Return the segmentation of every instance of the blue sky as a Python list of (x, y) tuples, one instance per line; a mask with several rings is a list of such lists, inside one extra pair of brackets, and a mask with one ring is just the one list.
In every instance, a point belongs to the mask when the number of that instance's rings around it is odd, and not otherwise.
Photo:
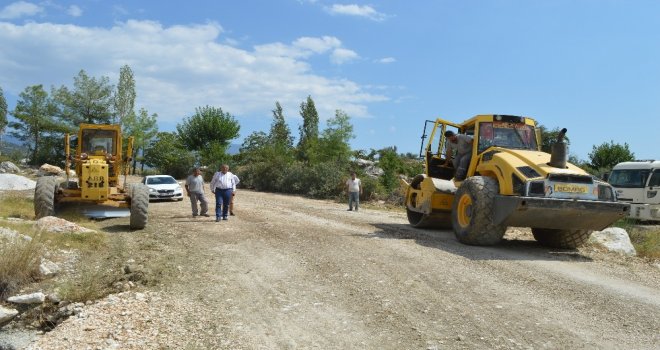
[(254, 131), (268, 131), (275, 102), (280, 102), (296, 137), (298, 133), (300, 103), (311, 94), (323, 120), (333, 116), (337, 108), (349, 114), (355, 129), (354, 150), (397, 146), (399, 152), (418, 152), (424, 120), (440, 117), (460, 122), (474, 115), (492, 113), (532, 116), (548, 128), (566, 127), (571, 141), (570, 153), (586, 160), (593, 146), (606, 142), (627, 143), (638, 159), (660, 158), (660, 1), (650, 0), (477, 0), (375, 1), (288, 0), (196, 1), (0, 1), (0, 84), (12, 110), (18, 94), (29, 85), (71, 86), (80, 68), (95, 77), (106, 76), (116, 85), (120, 67), (128, 63), (136, 75), (137, 107), (159, 115), (159, 129), (168, 131), (200, 105), (222, 107), (241, 123), (241, 140)]

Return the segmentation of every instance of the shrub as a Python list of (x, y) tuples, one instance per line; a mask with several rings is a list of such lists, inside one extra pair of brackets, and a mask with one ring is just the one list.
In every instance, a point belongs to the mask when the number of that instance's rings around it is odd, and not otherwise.
[(13, 239), (0, 239), (0, 299), (4, 300), (7, 296), (16, 291), (23, 285), (38, 279), (39, 275), (39, 268), (43, 252), (42, 245), (35, 239), (28, 241), (18, 238)]

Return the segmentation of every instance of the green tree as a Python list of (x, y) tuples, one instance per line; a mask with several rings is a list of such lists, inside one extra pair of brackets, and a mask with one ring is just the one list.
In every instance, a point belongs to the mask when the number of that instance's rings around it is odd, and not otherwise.
[(607, 171), (611, 170), (616, 164), (626, 161), (631, 161), (635, 159), (634, 153), (630, 151), (629, 146), (626, 142), (622, 145), (616, 144), (612, 141), (608, 143), (606, 142), (598, 146), (594, 145), (588, 156), (592, 167), (597, 170), (601, 170), (605, 169)]
[(264, 154), (264, 150), (270, 146), (271, 139), (270, 139), (269, 135), (262, 131), (255, 131), (246, 137), (241, 146), (239, 151), (243, 159), (243, 163), (247, 163), (258, 162), (265, 160)]
[(314, 155), (317, 161), (333, 161), (345, 164), (349, 162), (352, 154), (349, 141), (355, 137), (353, 133), (353, 127), (350, 121), (350, 117), (344, 112), (340, 110), (336, 110), (335, 117), (327, 120), (327, 126), (323, 131), (315, 151)]
[(383, 170), (383, 174), (380, 178), (380, 181), (383, 186), (388, 192), (393, 190), (398, 187), (398, 174), (402, 173), (403, 163), (400, 157), (398, 156), (396, 146), (388, 147), (378, 151), (379, 157), (378, 166)]
[(316, 145), (318, 141), (319, 129), (318, 127), (319, 123), (319, 117), (314, 102), (310, 96), (308, 96), (305, 102), (302, 102), (300, 108), (300, 114), (303, 119), (303, 124), (299, 127), (300, 135), (298, 146), (299, 159), (309, 162), (310, 152)]
[(11, 114), (16, 120), (15, 122), (10, 122), (9, 127), (15, 130), (10, 133), (20, 140), (25, 142), (31, 154), (30, 164), (38, 164), (43, 161), (49, 161), (50, 156), (54, 155), (56, 150), (46, 146), (51, 146), (54, 138), (61, 138), (62, 133), (67, 131), (65, 126), (56, 117), (59, 113), (56, 103), (49, 97), (48, 93), (44, 90), (42, 85), (35, 85), (26, 88), (19, 96), (16, 107)]
[(180, 140), (177, 134), (173, 132), (159, 132), (149, 143), (145, 149), (144, 154), (144, 163), (149, 166), (158, 168), (163, 173), (168, 174), (177, 178), (183, 178), (188, 174), (195, 163), (195, 157), (193, 153), (187, 150)]
[[(538, 127), (541, 133), (541, 150), (547, 153), (551, 153), (551, 147), (556, 141), (561, 129), (557, 127), (549, 131), (544, 125), (539, 125)], [(567, 144), (570, 144), (570, 140), (566, 135), (564, 138)]]
[(125, 119), (132, 115), (134, 112), (134, 105), (136, 97), (134, 76), (130, 66), (125, 65), (120, 68), (120, 76), (118, 85), (114, 97), (114, 110), (115, 112), (112, 119), (112, 123), (116, 123), (123, 125)]
[(201, 162), (206, 165), (213, 166), (217, 166), (227, 158), (226, 151), (230, 141), (239, 136), (240, 126), (233, 116), (219, 108), (207, 106), (196, 108), (195, 114), (189, 118), (185, 118), (183, 122), (176, 127), (179, 138), (180, 137), (182, 144), (190, 150), (198, 152), (201, 158)]
[(109, 82), (109, 77), (102, 77), (98, 79), (89, 76), (82, 69), (74, 79), (73, 91), (65, 86), (53, 90), (52, 94), (61, 107), (63, 118), (76, 127), (81, 123), (93, 123), (102, 124), (111, 122), (112, 112), (113, 99), (112, 92), (114, 88)]
[[(141, 108), (137, 116), (133, 113), (131, 113), (124, 118), (124, 125), (125, 133), (134, 138), (133, 163), (133, 174), (135, 174), (137, 162), (140, 152), (144, 158), (144, 151), (146, 147), (150, 142), (158, 133), (157, 120), (158, 115), (154, 113), (150, 115), (146, 109)], [(142, 170), (144, 170), (144, 161), (142, 158), (141, 165)]]
[(286, 123), (282, 108), (279, 102), (276, 102), (275, 110), (272, 110), (273, 116), (273, 123), (272, 121), (269, 137), (272, 143), (273, 143), (280, 148), (289, 149), (293, 147), (293, 136), (291, 135), (291, 131), (287, 123)]
[(8, 121), (7, 116), (8, 108), (5, 97), (4, 96), (2, 88), (0, 86), (0, 145), (2, 141), (2, 137), (5, 131), (6, 126), (8, 125)]

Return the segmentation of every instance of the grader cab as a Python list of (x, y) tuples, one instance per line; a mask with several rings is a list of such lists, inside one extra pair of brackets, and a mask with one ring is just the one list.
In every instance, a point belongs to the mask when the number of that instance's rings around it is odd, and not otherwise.
[[(628, 214), (629, 204), (617, 202), (615, 192), (611, 185), (595, 178), (580, 168), (567, 162), (567, 146), (563, 139), (566, 129), (562, 131), (552, 148), (552, 154), (540, 152), (541, 138), (534, 120), (528, 117), (504, 115), (479, 115), (460, 123), (455, 123), (440, 119), (426, 122), (432, 126), (429, 138), (424, 130), (422, 148), (425, 160), (425, 173), (418, 175), (409, 183), (402, 180), (409, 223), (415, 227), (453, 228), (455, 235), (460, 242), (473, 245), (490, 245), (498, 243), (502, 239), (507, 227), (530, 227), (536, 240), (543, 245), (562, 248), (574, 248), (584, 243), (589, 237), (591, 230), (601, 230)], [(447, 160), (447, 141), (444, 135), (447, 130), (470, 136), (472, 141), (466, 179), (460, 182), (454, 179), (455, 170)]]
[[(71, 154), (70, 135), (65, 135), (65, 150), (66, 154), (65, 165), (67, 176), (66, 181), (61, 183), (54, 177), (43, 177), (39, 178), (36, 185), (34, 202), (36, 218), (54, 215), (58, 204), (63, 203), (79, 203), (89, 205), (97, 205), (130, 209), (130, 228), (135, 229), (141, 229), (145, 227), (148, 219), (148, 210), (149, 196), (147, 187), (142, 184), (127, 184), (126, 179), (128, 174), (132, 153), (133, 139), (129, 137), (126, 154), (123, 154), (121, 131), (120, 125), (109, 125), (81, 124), (77, 137), (77, 143), (74, 154)], [(69, 169), (73, 165), (78, 180), (73, 181), (69, 180)], [(120, 176), (123, 172), (124, 181), (120, 184)]]

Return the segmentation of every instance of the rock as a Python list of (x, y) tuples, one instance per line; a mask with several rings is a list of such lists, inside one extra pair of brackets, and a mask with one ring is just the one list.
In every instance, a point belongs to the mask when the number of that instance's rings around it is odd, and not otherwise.
[(624, 229), (616, 227), (609, 227), (604, 230), (593, 232), (589, 239), (589, 243), (603, 247), (609, 251), (628, 256), (636, 256), (636, 251), (630, 240), (628, 233)]
[(28, 242), (32, 240), (33, 239), (29, 236), (28, 236), (21, 234), (14, 230), (8, 228), (2, 227), (0, 227), (0, 239), (9, 240), (9, 241), (19, 239), (21, 239)]
[(3, 323), (7, 322), (12, 319), (17, 315), (18, 315), (18, 311), (14, 309), (6, 308), (0, 305), (0, 325), (5, 324)]
[(13, 163), (9, 161), (5, 161), (1, 163), (0, 164), (0, 173), (11, 173), (15, 174), (20, 173), (20, 169)]
[(54, 304), (59, 304), (62, 302), (61, 298), (57, 293), (53, 292), (54, 293), (51, 293), (46, 296), (46, 300), (47, 300)]
[(25, 177), (19, 175), (13, 174), (0, 174), (0, 190), (33, 190), (36, 186), (36, 182)]
[(370, 160), (362, 159), (357, 159), (356, 162), (357, 165), (361, 167), (375, 166), (375, 162)]
[(37, 176), (62, 176), (67, 174), (59, 167), (45, 163), (39, 169), (37, 173)]
[(84, 233), (95, 232), (95, 231), (78, 225), (63, 219), (51, 216), (46, 216), (36, 221), (35, 225), (40, 231), (44, 231), (54, 233)]
[(48, 277), (56, 275), (60, 271), (60, 267), (56, 264), (46, 259), (42, 259), (39, 269), (41, 274), (44, 276)]
[(45, 297), (44, 293), (40, 292), (36, 292), (36, 293), (20, 295), (11, 297), (10, 297), (6, 300), (13, 303), (22, 304), (33, 304), (42, 303), (45, 301)]
[(373, 161), (362, 159), (356, 159), (356, 164), (363, 169), (368, 176), (372, 177), (376, 177), (380, 176), (384, 174), (384, 171), (380, 168), (375, 165), (376, 163)]

